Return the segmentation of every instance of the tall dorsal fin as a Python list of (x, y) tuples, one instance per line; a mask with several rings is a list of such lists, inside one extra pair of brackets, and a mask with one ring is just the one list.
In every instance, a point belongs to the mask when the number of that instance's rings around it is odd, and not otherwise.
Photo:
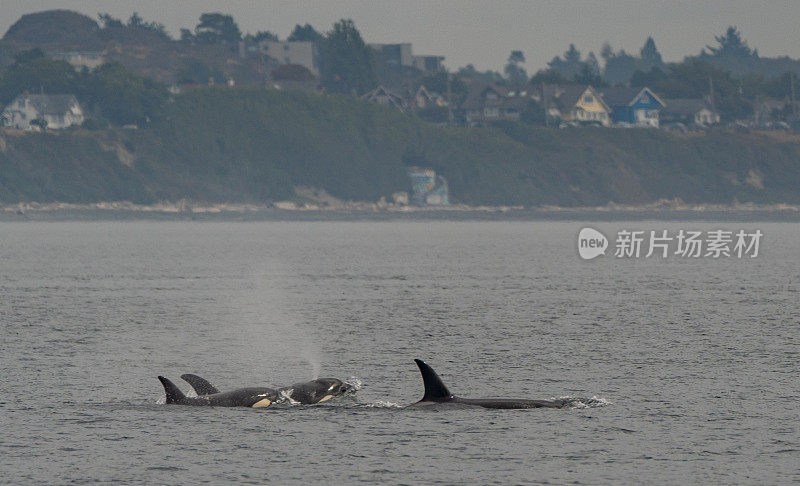
[(158, 378), (161, 382), (165, 390), (166, 396), (166, 403), (171, 404), (186, 398), (182, 391), (170, 380), (162, 376), (158, 376)]
[(420, 359), (414, 359), (419, 368), (423, 379), (424, 387), (424, 395), (421, 401), (429, 401), (438, 402), (445, 401), (452, 398), (453, 396), (437, 374), (432, 368)]
[(185, 374), (181, 375), (182, 379), (190, 384), (197, 394), (198, 396), (203, 395), (217, 394), (220, 391), (214, 387), (211, 383), (203, 378), (193, 374)]

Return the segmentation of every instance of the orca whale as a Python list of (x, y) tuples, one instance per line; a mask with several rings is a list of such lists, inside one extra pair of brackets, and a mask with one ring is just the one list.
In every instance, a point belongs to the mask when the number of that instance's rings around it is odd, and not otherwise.
[[(319, 378), (319, 379), (303, 382), (296, 383), (289, 386), (278, 388), (277, 392), (281, 395), (289, 397), (293, 401), (303, 404), (313, 404), (323, 402), (335, 397), (343, 395), (353, 389), (353, 386), (335, 378)], [(189, 383), (199, 396), (211, 395), (220, 393), (218, 389), (211, 384), (208, 380), (193, 374), (185, 374), (180, 377)]]
[(343, 395), (354, 389), (353, 386), (335, 378), (320, 378), (311, 381), (296, 383), (290, 386), (280, 388), (279, 391), (284, 393), (294, 401), (304, 404), (311, 404), (323, 402), (335, 397)]
[(421, 400), (408, 406), (422, 406), (448, 404), (467, 406), (476, 406), (493, 409), (516, 409), (539, 408), (562, 408), (570, 404), (568, 400), (538, 400), (524, 399), (490, 398), (474, 399), (458, 397), (452, 394), (434, 370), (420, 359), (415, 359), (423, 379), (424, 389), (424, 395)]
[(268, 407), (278, 399), (280, 395), (277, 390), (264, 387), (257, 387), (243, 388), (221, 393), (214, 389), (214, 393), (206, 394), (195, 397), (188, 397), (170, 380), (162, 376), (158, 376), (165, 390), (167, 404), (198, 406), (243, 407), (250, 407), (255, 408)]

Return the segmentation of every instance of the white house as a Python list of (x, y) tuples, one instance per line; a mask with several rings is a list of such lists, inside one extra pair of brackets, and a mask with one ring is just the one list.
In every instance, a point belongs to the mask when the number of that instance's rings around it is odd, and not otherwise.
[(67, 62), (80, 71), (84, 67), (92, 71), (106, 62), (105, 56), (102, 51), (67, 51), (65, 52), (55, 52), (50, 54), (50, 57), (55, 60), (62, 60)]
[(81, 125), (84, 121), (84, 112), (74, 95), (44, 95), (20, 94), (0, 113), (0, 124), (24, 130), (38, 130), (43, 125), (50, 129), (60, 129), (75, 125)]
[(664, 122), (679, 122), (704, 126), (710, 126), (720, 122), (720, 116), (718, 112), (712, 110), (709, 103), (703, 99), (669, 99), (664, 100), (666, 105), (663, 111), (662, 118)]

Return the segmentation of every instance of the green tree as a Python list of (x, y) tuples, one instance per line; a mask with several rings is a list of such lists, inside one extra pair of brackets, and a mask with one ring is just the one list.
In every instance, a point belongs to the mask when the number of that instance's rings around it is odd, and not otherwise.
[(709, 98), (711, 93), (711, 87), (713, 83), (714, 101), (715, 107), (725, 119), (737, 119), (746, 117), (752, 113), (752, 106), (742, 95), (740, 82), (732, 76), (730, 72), (716, 65), (692, 57), (683, 62), (669, 65), (669, 74), (660, 80), (656, 80), (650, 87), (667, 98)]
[(551, 84), (568, 84), (570, 81), (557, 71), (550, 69), (543, 69), (538, 71), (531, 77), (530, 84), (534, 85)]
[(468, 66), (460, 67), (457, 71), (458, 76), (463, 79), (473, 80), (488, 83), (502, 82), (504, 78), (500, 73), (492, 70), (483, 71), (479, 71), (471, 64), (466, 65)]
[(116, 18), (111, 15), (107, 13), (99, 13), (98, 17), (102, 24), (105, 29), (118, 28), (124, 28), (124, 23), (118, 18)]
[(735, 26), (729, 26), (725, 34), (721, 36), (715, 36), (718, 46), (715, 47), (707, 46), (711, 56), (741, 58), (758, 57), (757, 51), (752, 50), (742, 38), (741, 34)]
[(635, 71), (630, 80), (630, 85), (634, 87), (652, 87), (660, 84), (667, 78), (667, 74), (657, 67), (653, 67), (650, 71), (646, 72), (639, 70)]
[(222, 83), (225, 79), (224, 74), (218, 69), (213, 69), (204, 62), (199, 60), (189, 60), (178, 70), (177, 77), (178, 84), (208, 84), (213, 80), (214, 83)]
[(562, 57), (555, 56), (548, 64), (549, 69), (556, 71), (563, 76), (567, 78), (571, 78), (579, 74), (582, 68), (581, 53), (575, 48), (574, 44), (570, 44), (568, 49)]
[(605, 59), (605, 67), (603, 73), (604, 79), (611, 84), (626, 83), (630, 80), (632, 75), (639, 69), (639, 59), (626, 53), (624, 49), (615, 54), (607, 43), (601, 52), (602, 57)]
[(34, 50), (19, 54), (17, 58), (18, 62), (9, 68), (0, 82), (0, 104), (6, 104), (25, 91), (36, 93), (43, 92), (47, 94), (79, 94), (84, 91), (85, 75), (76, 71), (71, 65), (64, 61), (57, 61), (40, 56)]
[(37, 59), (44, 58), (46, 57), (44, 51), (37, 47), (32, 49), (21, 51), (15, 54), (14, 57), (15, 64), (19, 65)]
[(600, 75), (600, 69), (599, 64), (594, 54), (590, 52), (589, 56), (587, 57), (587, 61), (582, 63), (580, 72), (572, 78), (573, 84), (590, 85), (597, 87), (607, 86), (607, 84)]
[(314, 29), (310, 24), (307, 23), (302, 26), (297, 23), (287, 40), (290, 41), (303, 41), (320, 42), (325, 37)]
[(181, 28), (179, 32), (180, 32), (180, 40), (184, 42), (193, 42), (196, 40), (196, 36), (194, 34), (191, 30), (185, 28)]
[(519, 65), (525, 62), (525, 57), (523, 51), (515, 50), (511, 52), (504, 70), (506, 77), (511, 84), (519, 86), (526, 83), (528, 79), (527, 72)]
[(545, 125), (545, 114), (543, 106), (533, 100), (530, 100), (525, 108), (520, 115), (520, 120), (525, 123), (539, 125)]
[(273, 41), (279, 41), (279, 37), (275, 34), (269, 31), (258, 31), (255, 35), (249, 36), (252, 41), (257, 42), (266, 40)]
[(154, 32), (166, 40), (170, 39), (167, 33), (164, 25), (155, 21), (146, 22), (137, 12), (134, 12), (129, 19), (127, 25), (129, 29), (149, 31)]
[(329, 91), (339, 93), (362, 94), (374, 88), (377, 84), (377, 78), (373, 51), (367, 47), (351, 19), (343, 19), (334, 24), (333, 28), (327, 35), (323, 44), (324, 61), (321, 71), (322, 81)]
[(241, 38), (241, 32), (238, 26), (234, 21), (232, 16), (219, 13), (203, 13), (200, 17), (200, 21), (195, 29), (196, 38), (202, 42), (211, 43), (233, 43), (238, 42)]
[(640, 52), (640, 62), (639, 69), (646, 72), (654, 68), (658, 68), (660, 70), (664, 70), (664, 63), (661, 55), (656, 46), (655, 42), (652, 37), (648, 37)]
[(90, 105), (97, 106), (105, 117), (110, 121), (118, 125), (131, 124), (146, 124), (158, 115), (169, 97), (165, 86), (150, 79), (134, 74), (117, 62), (111, 62), (101, 66), (92, 73), (87, 88), (86, 97)]

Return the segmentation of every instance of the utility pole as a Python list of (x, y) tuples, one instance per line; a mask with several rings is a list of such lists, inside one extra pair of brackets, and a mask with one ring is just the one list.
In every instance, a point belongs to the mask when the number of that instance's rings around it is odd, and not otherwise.
[(446, 78), (448, 106), (448, 126), (453, 127), (454, 125), (454, 115), (452, 105), (452, 101), (451, 82), (449, 70), (445, 70)]
[(546, 84), (543, 82), (541, 85), (541, 96), (544, 113), (544, 123), (545, 127), (549, 127), (548, 112), (549, 114), (548, 107), (548, 99), (546, 91)]
[(714, 114), (716, 114), (715, 102), (714, 95), (713, 80), (711, 75), (709, 73), (709, 87), (710, 99), (711, 109)]

